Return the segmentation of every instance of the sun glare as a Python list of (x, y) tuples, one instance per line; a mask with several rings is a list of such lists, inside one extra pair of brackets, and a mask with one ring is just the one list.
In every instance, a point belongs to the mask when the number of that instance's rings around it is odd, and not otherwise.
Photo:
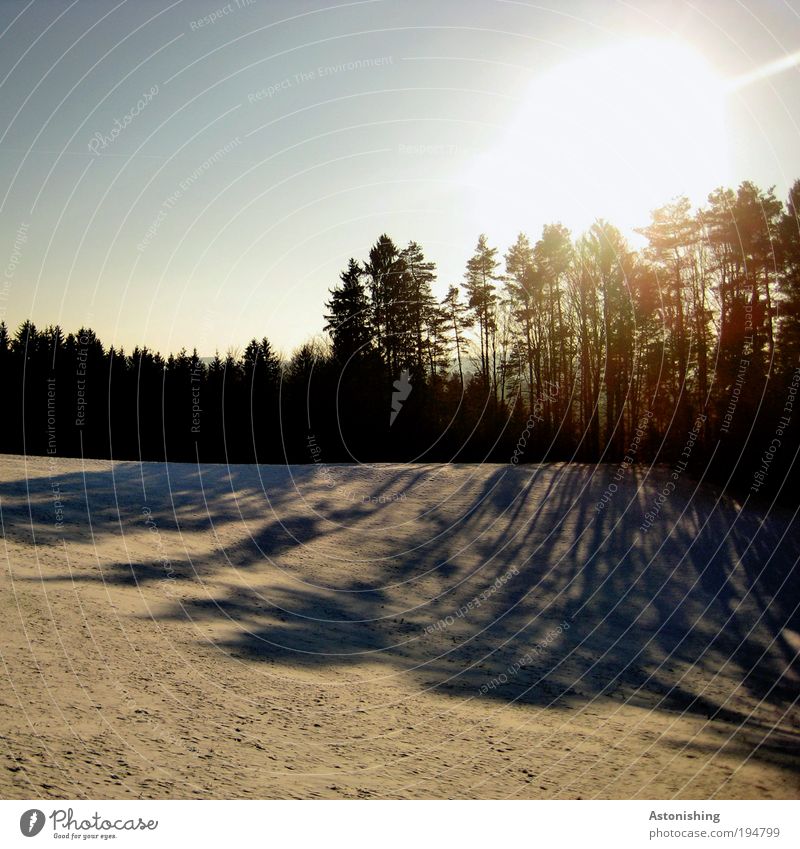
[(474, 197), (475, 225), (506, 242), (522, 229), (534, 236), (545, 221), (559, 220), (577, 232), (586, 228), (595, 218), (604, 217), (630, 234), (633, 227), (647, 223), (649, 211), (677, 194), (687, 194), (695, 203), (728, 178), (724, 123), (725, 86), (699, 54), (679, 42), (637, 41), (594, 52), (555, 68), (534, 80), (521, 108), (496, 146), (473, 163), (466, 178)]

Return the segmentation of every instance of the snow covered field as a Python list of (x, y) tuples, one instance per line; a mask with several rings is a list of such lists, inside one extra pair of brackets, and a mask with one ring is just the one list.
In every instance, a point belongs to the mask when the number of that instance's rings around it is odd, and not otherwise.
[(0, 794), (17, 798), (263, 797), (777, 798), (798, 796), (800, 589), (795, 562), (800, 534), (791, 512), (744, 509), (685, 478), (664, 495), (669, 470), (632, 470), (618, 483), (615, 469), (584, 466), (206, 466), (121, 463), (0, 456), (0, 493), (4, 538)]

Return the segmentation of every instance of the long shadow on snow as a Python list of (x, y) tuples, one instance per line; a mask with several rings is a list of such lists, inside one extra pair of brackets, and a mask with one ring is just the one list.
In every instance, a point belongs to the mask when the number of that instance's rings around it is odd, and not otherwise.
[[(423, 511), (411, 526), (391, 527), (384, 535), (385, 558), (353, 559), (343, 579), (328, 585), (328, 557), (349, 557), (354, 545), (382, 531), (373, 505), (320, 490), (314, 467), (203, 467), (175, 464), (120, 464), (114, 471), (61, 476), (61, 490), (76, 495), (67, 524), (84, 533), (90, 519), (96, 540), (142, 523), (142, 505), (152, 511), (162, 532), (210, 533), (245, 522), (249, 533), (243, 540), (174, 565), (175, 580), (199, 583), (206, 595), (174, 605), (163, 617), (223, 620), (232, 633), (218, 644), (238, 657), (304, 665), (348, 665), (368, 659), (405, 671), (419, 684), (454, 696), (573, 708), (599, 696), (623, 698), (649, 708), (684, 712), (742, 723), (750, 732), (749, 749), (761, 757), (798, 751), (797, 734), (786, 729), (764, 741), (771, 724), (751, 708), (759, 702), (790, 714), (799, 691), (795, 652), (788, 632), (800, 632), (797, 609), (800, 587), (794, 556), (800, 536), (787, 516), (769, 519), (708, 497), (692, 499), (688, 481), (678, 487), (656, 527), (641, 533), (642, 514), (661, 486), (621, 489), (599, 513), (594, 507), (615, 470), (583, 466), (493, 467), (464, 482), (459, 509)], [(6, 527), (24, 540), (32, 521), (40, 544), (49, 542), (52, 496), (47, 479), (36, 480), (29, 495), (24, 479), (0, 485)], [(156, 555), (151, 563), (115, 563), (81, 579), (146, 585), (164, 576)], [(409, 501), (436, 469), (406, 466), (378, 487), (362, 472), (363, 484), (376, 499), (402, 488)], [(248, 575), (247, 588), (225, 578), (233, 568)], [(300, 570), (293, 556), (307, 547), (309, 554)], [(307, 493), (317, 512), (297, 493)]]

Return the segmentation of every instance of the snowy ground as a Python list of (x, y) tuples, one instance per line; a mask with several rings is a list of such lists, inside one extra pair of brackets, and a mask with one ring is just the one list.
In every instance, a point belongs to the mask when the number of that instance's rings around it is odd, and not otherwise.
[(669, 470), (633, 471), (609, 494), (617, 469), (581, 466), (239, 467), (143, 464), (0, 456), (0, 485), (5, 561), (1, 577), (3, 685), (0, 695), (0, 794), (7, 797), (280, 797), (765, 798), (797, 796), (800, 717), (797, 709), (800, 583), (794, 566), (800, 534), (791, 512), (746, 510), (683, 478), (647, 532), (639, 526), (669, 479)]

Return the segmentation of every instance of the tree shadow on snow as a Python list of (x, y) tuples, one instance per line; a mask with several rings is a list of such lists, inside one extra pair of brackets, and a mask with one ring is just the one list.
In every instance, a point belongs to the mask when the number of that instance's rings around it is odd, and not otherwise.
[[(53, 490), (48, 477), (0, 483), (4, 523), (9, 536), (25, 545), (53, 545), (61, 536), (102, 541), (154, 524), (173, 550), (183, 538), (209, 537), (202, 555), (170, 556), (171, 577), (188, 592), (157, 615), (166, 620), (208, 620), (227, 627), (216, 646), (239, 659), (313, 669), (375, 662), (449, 697), (573, 710), (600, 698), (622, 699), (649, 709), (722, 720), (740, 727), (729, 744), (757, 757), (785, 761), (800, 753), (796, 710), (800, 583), (795, 561), (800, 535), (790, 514), (765, 517), (705, 491), (694, 497), (694, 482), (681, 481), (651, 529), (641, 532), (642, 517), (663, 485), (656, 472), (635, 471), (636, 485), (621, 485), (601, 510), (595, 509), (617, 470), (589, 466), (459, 467), (443, 482), (440, 466), (407, 466), (381, 470), (308, 467), (204, 466), (124, 463), (109, 471), (63, 474), (58, 480), (65, 505), (65, 531), (53, 529)], [(44, 575), (46, 581), (101, 581), (145, 588), (165, 576), (156, 541), (151, 562), (115, 562), (65, 575)]]

